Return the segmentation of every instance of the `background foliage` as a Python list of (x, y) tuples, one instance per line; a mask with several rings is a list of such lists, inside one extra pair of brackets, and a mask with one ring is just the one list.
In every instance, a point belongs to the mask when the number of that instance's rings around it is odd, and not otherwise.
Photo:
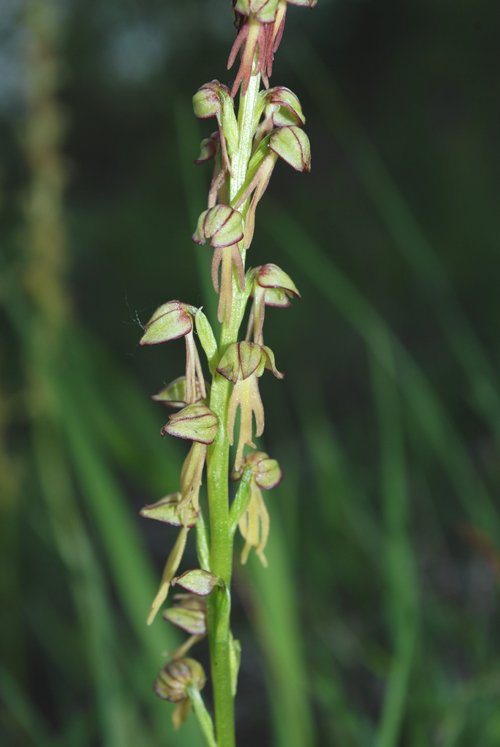
[[(235, 632), (244, 645), (237, 711), (239, 745), (422, 747), (427, 745), (495, 747), (500, 743), (500, 660), (498, 582), (500, 574), (499, 465), (500, 416), (498, 322), (500, 313), (499, 108), (498, 4), (487, 0), (408, 0), (321, 0), (313, 13), (291, 7), (272, 81), (294, 89), (306, 113), (314, 167), (308, 178), (279, 167), (260, 209), (249, 264), (273, 261), (292, 275), (303, 301), (267, 314), (266, 337), (286, 381), (261, 381), (268, 425), (260, 446), (280, 460), (287, 479), (266, 497), (273, 520), (267, 572), (254, 565), (239, 571), (234, 584)], [(158, 436), (167, 414), (147, 398), (182, 371), (183, 344), (139, 351), (140, 326), (159, 304), (176, 297), (214, 312), (206, 276), (209, 252), (188, 240), (205, 200), (208, 171), (193, 165), (199, 141), (211, 131), (193, 118), (189, 98), (209, 78), (231, 82), (225, 65), (233, 31), (227, 0), (5, 0), (0, 7), (0, 132), (2, 196), (0, 386), (1, 742), (8, 747), (201, 745), (196, 725), (189, 722), (178, 735), (170, 731), (170, 706), (152, 696), (151, 682), (177, 637), (161, 619), (146, 629), (145, 619), (171, 535), (135, 516), (142, 505), (176, 489), (183, 448)]]

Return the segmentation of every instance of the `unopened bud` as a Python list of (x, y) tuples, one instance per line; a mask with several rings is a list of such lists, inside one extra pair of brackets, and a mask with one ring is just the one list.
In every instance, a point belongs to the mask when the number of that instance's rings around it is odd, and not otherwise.
[(240, 380), (245, 380), (253, 374), (257, 376), (262, 375), (264, 369), (265, 361), (263, 363), (262, 349), (260, 345), (248, 342), (241, 342), (230, 345), (221, 359), (217, 367), (217, 371), (226, 378), (234, 383)]
[(189, 658), (182, 658), (180, 659), (175, 659), (167, 663), (164, 668), (160, 671), (154, 684), (154, 689), (157, 695), (162, 699), (177, 703), (188, 698), (188, 688), (194, 686), (199, 690), (203, 689), (206, 679), (203, 667), (196, 660)]
[(266, 115), (272, 114), (274, 127), (278, 127), (298, 125), (305, 125), (305, 118), (298, 97), (289, 89), (283, 86), (279, 86), (268, 90), (264, 94)]
[(222, 100), (225, 95), (229, 97), (229, 89), (218, 81), (214, 80), (201, 87), (193, 97), (193, 107), (196, 118), (205, 119), (213, 116), (217, 116), (220, 111), (222, 104)]
[(198, 165), (205, 162), (215, 158), (220, 142), (220, 137), (218, 131), (213, 133), (209, 138), (202, 140), (200, 148), (200, 154), (198, 158), (193, 162)]
[(197, 228), (191, 239), (196, 243), (203, 245), (208, 238), (212, 247), (217, 248), (222, 248), (231, 246), (237, 243), (243, 239), (243, 222), (241, 213), (228, 205), (220, 204), (212, 208), (203, 212), (199, 218)]

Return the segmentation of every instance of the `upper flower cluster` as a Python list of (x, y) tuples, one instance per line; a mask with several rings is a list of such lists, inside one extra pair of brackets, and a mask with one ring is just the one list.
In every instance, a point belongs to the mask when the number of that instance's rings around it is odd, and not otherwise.
[(288, 3), (311, 8), (316, 5), (317, 0), (233, 0), (233, 10), (235, 18), (235, 25), (238, 30), (238, 34), (231, 51), (228, 62), (228, 69), (231, 68), (239, 51), (243, 47), (240, 66), (230, 94), (235, 95), (243, 80), (243, 94), (245, 94), (252, 71), (255, 56), (257, 61), (254, 73), (260, 73), (266, 87), (268, 87), (268, 80), (271, 75), (274, 55), (278, 48), (283, 34), (287, 7)]

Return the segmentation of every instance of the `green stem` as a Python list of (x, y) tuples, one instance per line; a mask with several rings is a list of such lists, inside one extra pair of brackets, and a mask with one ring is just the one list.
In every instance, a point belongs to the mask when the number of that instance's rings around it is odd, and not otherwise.
[(196, 687), (188, 688), (189, 697), (194, 711), (206, 740), (209, 747), (218, 747), (214, 734), (213, 722), (210, 715), (207, 710), (199, 690)]
[[(229, 513), (228, 477), (229, 473), (229, 445), (226, 427), (228, 405), (231, 389), (231, 382), (215, 372), (211, 389), (210, 408), (218, 415), (219, 427), (217, 437), (207, 452), (207, 481), (210, 517), (210, 571), (223, 579), (229, 590), (231, 581), (233, 552), (233, 535)], [(230, 641), (229, 612), (225, 598), (215, 589), (208, 599), (207, 608), (217, 743), (217, 747), (235, 747), (234, 710), (230, 661)], [(232, 201), (245, 179), (252, 148), (254, 116), (260, 85), (260, 75), (251, 76), (246, 95), (241, 97), (238, 117), (239, 131), (239, 146), (232, 159), (232, 177), (230, 181), (230, 197)], [(249, 293), (242, 292), (237, 281), (233, 275), (233, 307), (230, 324), (222, 323), (218, 354), (220, 359), (229, 345), (237, 342), (239, 331)], [(241, 241), (242, 258), (245, 262), (245, 252)]]

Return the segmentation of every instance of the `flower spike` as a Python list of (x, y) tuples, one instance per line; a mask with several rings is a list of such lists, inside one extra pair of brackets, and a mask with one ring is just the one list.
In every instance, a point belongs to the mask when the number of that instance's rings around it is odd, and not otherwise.
[(232, 67), (238, 52), (244, 46), (239, 70), (231, 91), (231, 96), (235, 96), (241, 82), (243, 81), (243, 94), (245, 96), (252, 70), (254, 58), (257, 53), (257, 65), (253, 74), (261, 73), (265, 88), (268, 88), (268, 80), (271, 76), (274, 54), (278, 49), (284, 30), (287, 2), (311, 8), (316, 5), (317, 0), (233, 0), (233, 9), (235, 17), (235, 25), (238, 30), (238, 34), (231, 51), (228, 62), (228, 70)]

